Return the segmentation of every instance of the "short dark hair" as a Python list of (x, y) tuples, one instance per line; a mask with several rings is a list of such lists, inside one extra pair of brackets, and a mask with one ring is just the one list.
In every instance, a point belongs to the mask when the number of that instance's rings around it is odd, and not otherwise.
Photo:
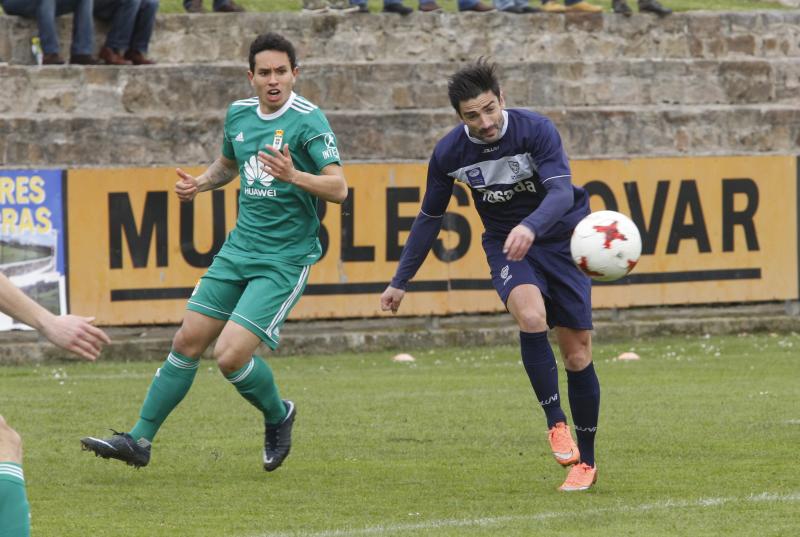
[(255, 56), (262, 51), (269, 50), (285, 52), (289, 58), (290, 64), (292, 70), (297, 67), (296, 51), (292, 43), (281, 35), (275, 33), (269, 32), (259, 35), (251, 44), (249, 54), (249, 60), (250, 72), (254, 71), (255, 65)]
[(476, 62), (461, 69), (448, 79), (448, 94), (451, 104), (457, 113), (461, 114), (460, 107), (461, 102), (475, 98), (487, 91), (492, 91), (499, 99), (500, 95), (499, 82), (496, 75), (496, 63), (490, 63), (482, 56)]

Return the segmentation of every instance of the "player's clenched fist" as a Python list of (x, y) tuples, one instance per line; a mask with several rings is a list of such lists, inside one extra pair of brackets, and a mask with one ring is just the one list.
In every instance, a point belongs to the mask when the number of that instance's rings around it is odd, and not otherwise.
[(391, 286), (388, 286), (381, 296), (381, 311), (392, 311), (392, 313), (396, 313), (405, 295), (405, 290), (395, 288)]
[(177, 167), (176, 172), (179, 178), (175, 185), (175, 191), (180, 201), (185, 202), (192, 201), (198, 192), (198, 185), (196, 179), (181, 169)]

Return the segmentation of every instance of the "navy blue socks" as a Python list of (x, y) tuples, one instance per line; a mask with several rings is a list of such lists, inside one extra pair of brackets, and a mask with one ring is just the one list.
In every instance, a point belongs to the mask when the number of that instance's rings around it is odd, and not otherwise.
[(547, 419), (548, 429), (553, 427), (557, 422), (566, 422), (566, 416), (561, 408), (558, 381), (558, 371), (554, 354), (547, 337), (547, 331), (534, 333), (520, 332), (520, 340), (522, 361), (534, 391), (545, 413)]
[(577, 439), (577, 443), (582, 462), (591, 466), (595, 466), (594, 443), (598, 421), (600, 398), (600, 390), (599, 381), (592, 362), (585, 368), (577, 373), (567, 370), (568, 390), (569, 401)]

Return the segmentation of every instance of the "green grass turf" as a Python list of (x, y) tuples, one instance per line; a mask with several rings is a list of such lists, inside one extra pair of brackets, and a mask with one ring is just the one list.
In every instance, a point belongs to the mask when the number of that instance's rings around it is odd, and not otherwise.
[[(789, 9), (778, 2), (773, 2), (754, 0), (662, 0), (663, 4), (676, 11), (705, 10), (721, 10), (725, 11), (744, 10)], [(236, 0), (236, 2), (251, 11), (300, 11), (302, 7), (302, 0)], [(160, 13), (184, 13), (182, 0), (160, 0)], [(437, 0), (438, 4), (446, 11), (453, 12), (457, 11), (457, 0)], [(369, 0), (368, 4), (372, 12), (376, 13), (381, 11), (383, 4), (382, 0)], [(611, 0), (591, 0), (591, 3), (603, 6), (607, 11), (611, 11)], [(404, 5), (417, 9), (418, 0), (404, 0)], [(204, 5), (207, 10), (211, 10), (212, 0), (204, 0)], [(636, 0), (628, 0), (629, 5), (636, 11)], [(529, 5), (536, 6), (541, 3), (537, 0), (530, 0)], [(481, 0), (485, 3), (491, 3), (491, 0)]]
[[(33, 511), (33, 536), (124, 535), (238, 537), (380, 535), (405, 536), (568, 536), (739, 535), (780, 536), (796, 534), (800, 504), (800, 476), (796, 462), (800, 436), (800, 387), (797, 376), (800, 334), (657, 340), (595, 347), (595, 360), (603, 391), (598, 444), (599, 483), (592, 491), (566, 495), (555, 490), (566, 474), (548, 454), (543, 416), (535, 403), (515, 347), (418, 351), (416, 364), (391, 363), (390, 353), (276, 358), (271, 361), (284, 394), (299, 405), (292, 453), (283, 467), (269, 475), (260, 468), (262, 429), (259, 416), (220, 375), (212, 362), (203, 362), (193, 388), (157, 437), (150, 466), (138, 470), (79, 451), (80, 436), (109, 434), (105, 428), (130, 429), (157, 364), (100, 362), (0, 368), (1, 413), (25, 438), (25, 473)], [(614, 360), (615, 355), (632, 348), (643, 357), (638, 363)]]

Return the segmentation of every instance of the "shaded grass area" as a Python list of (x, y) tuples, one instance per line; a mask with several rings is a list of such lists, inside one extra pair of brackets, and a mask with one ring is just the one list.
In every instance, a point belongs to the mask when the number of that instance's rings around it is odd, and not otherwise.
[[(157, 436), (150, 466), (139, 471), (80, 451), (78, 438), (131, 427), (157, 365), (152, 363), (77, 363), (54, 367), (0, 367), (1, 413), (25, 438), (25, 471), (33, 514), (33, 535), (120, 535), (265, 536), (412, 535), (416, 536), (639, 535), (790, 535), (796, 528), (800, 481), (793, 458), (800, 438), (800, 386), (796, 379), (800, 336), (793, 334), (654, 340), (627, 345), (596, 345), (595, 360), (603, 391), (598, 444), (599, 483), (591, 492), (566, 495), (555, 490), (566, 474), (547, 453), (545, 425), (514, 347), (434, 350), (418, 354), (416, 364), (394, 364), (385, 353), (281, 358), (271, 361), (285, 397), (293, 398), (299, 408), (292, 453), (280, 470), (267, 475), (259, 466), (263, 430), (257, 412), (223, 379), (212, 362), (203, 362), (193, 388)], [(639, 362), (620, 362), (613, 357), (631, 349), (643, 356)], [(562, 396), (567, 395), (562, 369)]]

